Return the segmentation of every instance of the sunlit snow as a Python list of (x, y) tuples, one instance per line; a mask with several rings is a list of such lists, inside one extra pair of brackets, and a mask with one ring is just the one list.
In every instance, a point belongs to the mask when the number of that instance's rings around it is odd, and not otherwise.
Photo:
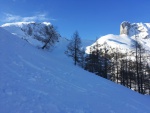
[[(61, 38), (59, 43), (57, 43), (53, 51), (44, 51), (33, 46), (31, 46), (27, 41), (23, 40), (1, 28), (0, 29), (0, 113), (150, 113), (150, 100), (149, 96), (145, 96), (137, 93), (120, 85), (118, 85), (110, 81), (97, 76), (84, 70), (77, 66), (73, 66), (73, 61), (64, 54), (64, 50), (66, 49), (67, 40)], [(131, 41), (127, 39), (129, 42)], [(112, 42), (110, 39), (110, 43)]]

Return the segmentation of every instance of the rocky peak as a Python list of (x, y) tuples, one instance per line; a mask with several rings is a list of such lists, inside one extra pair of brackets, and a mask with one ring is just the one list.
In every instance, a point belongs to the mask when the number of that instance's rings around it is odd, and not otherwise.
[(135, 36), (133, 35), (138, 35), (138, 37), (143, 39), (150, 38), (150, 23), (132, 23), (125, 21), (121, 23), (120, 28), (120, 34), (124, 34), (129, 36), (130, 37)]
[(124, 34), (129, 35), (129, 32), (131, 25), (129, 22), (125, 21), (121, 23), (120, 28), (120, 34)]

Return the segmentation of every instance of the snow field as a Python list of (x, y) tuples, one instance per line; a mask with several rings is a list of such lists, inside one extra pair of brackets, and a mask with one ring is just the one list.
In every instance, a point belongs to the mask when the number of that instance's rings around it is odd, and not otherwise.
[(55, 46), (53, 51), (50, 52), (41, 50), (33, 46), (29, 45), (29, 43), (13, 35), (1, 28), (0, 29), (0, 91), (0, 113), (150, 113), (150, 106), (149, 96), (144, 96), (130, 90), (120, 85), (118, 85), (110, 81), (106, 80), (86, 71), (78, 67), (73, 65), (73, 61), (64, 54), (65, 44), (66, 44), (63, 39)]

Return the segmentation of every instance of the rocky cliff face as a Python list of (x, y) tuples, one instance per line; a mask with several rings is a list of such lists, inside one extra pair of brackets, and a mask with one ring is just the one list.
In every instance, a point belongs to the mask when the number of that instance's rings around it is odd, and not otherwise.
[(129, 35), (129, 31), (131, 26), (130, 23), (125, 21), (126, 22), (122, 22), (120, 26), (120, 34), (124, 34)]
[(143, 39), (150, 38), (150, 23), (130, 23), (125, 21), (121, 23), (120, 28), (120, 34), (124, 34), (129, 36), (130, 37), (136, 35), (138, 35), (138, 37)]

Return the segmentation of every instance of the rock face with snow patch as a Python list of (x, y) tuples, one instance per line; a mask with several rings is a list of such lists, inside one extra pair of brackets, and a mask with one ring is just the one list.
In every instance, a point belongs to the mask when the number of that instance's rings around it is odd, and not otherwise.
[(131, 27), (130, 23), (125, 21), (126, 22), (122, 22), (120, 26), (120, 34), (124, 34), (128, 35), (129, 33), (130, 27)]
[(50, 27), (53, 26), (48, 22), (37, 23), (35, 22), (18, 22), (14, 23), (7, 23), (1, 26), (2, 27), (11, 33), (18, 36), (19, 37), (27, 41), (31, 44), (38, 47), (42, 47), (43, 46), (44, 38), (45, 40), (48, 36), (49, 37), (51, 31)]
[(134, 35), (136, 35), (141, 38), (143, 39), (150, 38), (150, 23), (130, 23), (126, 21), (125, 21), (121, 23), (120, 28), (120, 34), (124, 34), (129, 36), (130, 37)]
[(111, 34), (104, 36), (100, 37), (97, 41), (97, 42), (94, 43), (86, 48), (86, 53), (90, 53), (90, 50), (94, 49), (94, 48), (96, 44), (97, 43), (101, 45), (101, 48), (103, 48), (103, 44), (105, 43), (112, 48), (119, 48), (124, 51), (129, 50), (135, 51), (133, 50), (135, 50), (134, 46), (136, 41), (142, 45), (146, 50), (150, 50), (150, 23), (132, 23), (125, 21), (121, 23), (120, 28), (120, 35), (115, 35)]

